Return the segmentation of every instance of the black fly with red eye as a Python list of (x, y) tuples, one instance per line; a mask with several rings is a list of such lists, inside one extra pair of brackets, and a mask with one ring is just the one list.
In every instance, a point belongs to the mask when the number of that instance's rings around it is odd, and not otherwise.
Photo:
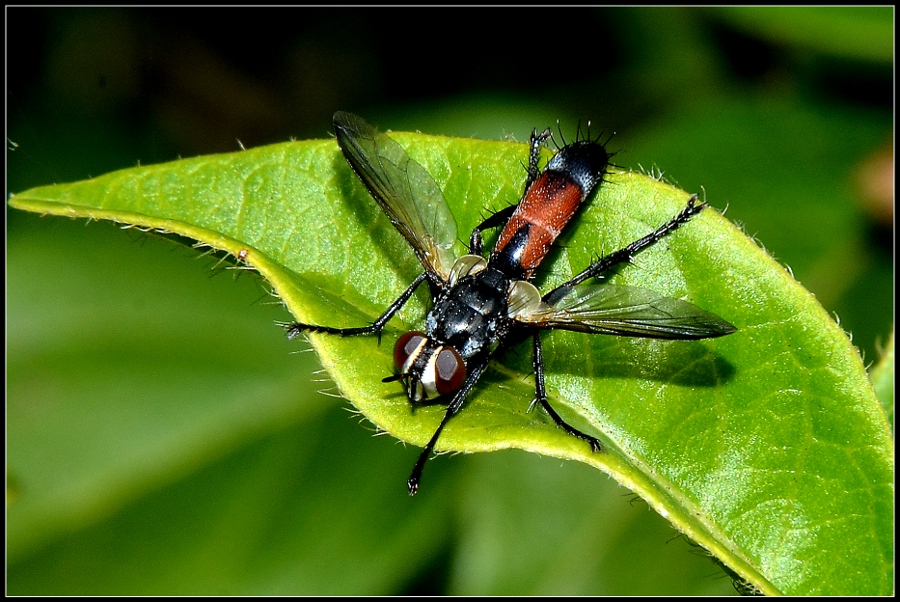
[[(407, 483), (410, 495), (416, 494), (424, 465), (448, 421), (462, 409), (467, 397), (497, 351), (532, 337), (536, 399), (557, 425), (570, 434), (587, 442), (595, 453), (603, 450), (598, 439), (567, 424), (549, 404), (546, 393), (540, 334), (544, 329), (562, 329), (587, 333), (668, 339), (704, 339), (735, 333), (735, 326), (692, 304), (645, 289), (588, 281), (631, 258), (687, 222), (706, 206), (693, 195), (679, 214), (651, 233), (598, 260), (570, 280), (543, 295), (529, 281), (563, 229), (607, 174), (610, 156), (601, 142), (586, 139), (563, 145), (542, 171), (538, 170), (539, 151), (551, 132), (532, 132), (525, 190), (521, 201), (492, 215), (471, 231), (468, 254), (455, 259), (451, 250), (457, 238), (456, 223), (435, 180), (394, 141), (355, 115), (338, 111), (332, 119), (338, 144), (349, 164), (395, 227), (409, 243), (425, 269), (376, 321), (366, 327), (340, 328), (300, 323), (284, 323), (289, 339), (307, 331), (346, 335), (380, 334), (385, 325), (424, 281), (429, 285), (434, 306), (426, 316), (425, 332), (413, 331), (399, 337), (393, 353), (398, 372), (383, 381), (402, 381), (411, 402), (448, 395), (449, 403), (445, 415), (419, 457)], [(483, 257), (482, 231), (504, 226), (487, 260)]]

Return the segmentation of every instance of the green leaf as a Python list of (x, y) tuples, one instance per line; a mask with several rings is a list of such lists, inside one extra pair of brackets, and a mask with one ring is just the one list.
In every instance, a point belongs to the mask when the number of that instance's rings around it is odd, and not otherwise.
[[(884, 594), (893, 591), (893, 448), (888, 426), (855, 348), (818, 303), (751, 240), (711, 209), (616, 273), (612, 282), (649, 288), (688, 300), (738, 326), (738, 333), (712, 341), (657, 341), (554, 332), (545, 338), (544, 350), (551, 403), (572, 423), (602, 439), (609, 453), (591, 454), (586, 444), (566, 435), (539, 412), (525, 413), (534, 393), (528, 349), (511, 352), (484, 375), (465, 410), (446, 427), (437, 449), (469, 452), (516, 448), (583, 462), (605, 471), (638, 494), (679, 529), (765, 593)], [(372, 321), (421, 270), (413, 254), (350, 171), (333, 141), (306, 141), (120, 171), (88, 181), (33, 189), (10, 199), (11, 206), (41, 213), (109, 220), (183, 235), (238, 257), (261, 273), (299, 321), (354, 327)], [(374, 338), (309, 335), (321, 361), (343, 395), (374, 424), (402, 440), (421, 446), (429, 439), (444, 411), (439, 407), (411, 408), (399, 385), (380, 382), (391, 370), (391, 342), (405, 329), (420, 324), (428, 300), (422, 292), (391, 323), (380, 346)], [(642, 175), (623, 173), (612, 176), (548, 260), (536, 283), (544, 290), (587, 265), (592, 257), (614, 250), (655, 228), (683, 207), (688, 194)], [(439, 183), (464, 234), (486, 215), (519, 199), (526, 145), (393, 134)], [(420, 495), (428, 495), (429, 469)]]
[(895, 369), (894, 334), (892, 330), (888, 340), (883, 349), (877, 362), (870, 370), (870, 379), (874, 387), (879, 400), (887, 416), (889, 423), (893, 426), (894, 414), (894, 391)]

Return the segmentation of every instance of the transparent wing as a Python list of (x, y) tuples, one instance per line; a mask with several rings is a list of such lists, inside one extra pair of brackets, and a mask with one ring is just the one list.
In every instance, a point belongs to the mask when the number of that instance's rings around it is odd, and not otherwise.
[(554, 295), (555, 300), (550, 305), (543, 303), (531, 311), (515, 316), (518, 321), (544, 328), (554, 328), (583, 332), (626, 336), (671, 339), (699, 339), (723, 336), (737, 331), (733, 325), (713, 314), (685, 301), (661, 295), (651, 290), (634, 287), (592, 283), (583, 283)]
[(456, 222), (441, 191), (432, 177), (421, 165), (411, 159), (399, 144), (355, 115), (338, 111), (332, 119), (338, 143), (345, 157), (383, 211), (412, 247), (426, 270), (446, 280), (455, 257), (451, 250), (457, 238)]

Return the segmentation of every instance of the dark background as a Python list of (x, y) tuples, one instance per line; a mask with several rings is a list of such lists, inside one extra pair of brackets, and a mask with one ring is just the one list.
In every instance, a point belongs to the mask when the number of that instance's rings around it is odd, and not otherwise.
[[(893, 324), (893, 9), (377, 9), (35, 9), (7, 8), (7, 192), (88, 178), (111, 170), (289, 140), (330, 137), (330, 117), (336, 109), (353, 111), (384, 129), (523, 141), (532, 129), (559, 123), (570, 132), (580, 120), (612, 133), (617, 164), (625, 168), (663, 171), (671, 182), (705, 197), (764, 246), (839, 319), (871, 364)], [(240, 517), (196, 508), (184, 499), (197, 491), (221, 491), (232, 473), (272, 438), (294, 439), (295, 414), (278, 423), (283, 430), (205, 452), (186, 464), (166, 463), (149, 478), (131, 480), (129, 470), (114, 471), (116, 486), (92, 485), (81, 498), (56, 497), (62, 506), (27, 511), (40, 532), (20, 541), (10, 534), (10, 593), (699, 593), (730, 591), (715, 565), (698, 555), (640, 502), (633, 504), (596, 472), (512, 453), (444, 460), (444, 475), (442, 499), (418, 504), (389, 501), (398, 516), (373, 533), (357, 527), (378, 519), (333, 504), (335, 466), (354, 466), (347, 439), (400, 468), (372, 468), (370, 477), (404, 473), (409, 454), (343, 419), (330, 399), (316, 422), (296, 428), (339, 433), (322, 439), (313, 472), (323, 478), (321, 509), (307, 509), (313, 524), (286, 529), (296, 543), (266, 546), (278, 533), (262, 535)], [(264, 338), (279, 358), (291, 352), (270, 321), (287, 318), (281, 310), (258, 303), (262, 287), (251, 279), (207, 278), (208, 266), (189, 261), (192, 253), (106, 225), (39, 217), (7, 209), (8, 369), (11, 384), (34, 361), (31, 353), (60, 343), (35, 336), (35, 325), (54, 312), (78, 317), (102, 304), (144, 304), (163, 312), (176, 303), (197, 307), (198, 299), (155, 298), (183, 269), (185, 287), (197, 286), (219, 320), (251, 320), (250, 337)], [(8, 498), (28, 500), (27, 473), (15, 471), (16, 444), (34, 445), (41, 428), (17, 430), (16, 388), (11, 385)], [(172, 535), (171, 501), (195, 516), (217, 516), (220, 522), (187, 543)], [(570, 537), (591, 540), (588, 552), (563, 544), (552, 562), (515, 564), (522, 547), (533, 549)], [(511, 544), (508, 535), (487, 536), (499, 515), (482, 512), (493, 503), (514, 532), (525, 528), (531, 538)], [(530, 509), (510, 508), (511, 481), (535, 488)], [(248, 536), (267, 552), (225, 567), (222, 548), (244, 554)], [(610, 516), (588, 527), (572, 519), (580, 513)], [(283, 513), (300, 512), (294, 491), (285, 498)], [(43, 278), (60, 288), (39, 292), (27, 288)], [(459, 499), (457, 474), (469, 474), (464, 500)], [(556, 480), (559, 498), (539, 499)], [(191, 546), (218, 538), (205, 553)], [(383, 508), (365, 498), (353, 507)], [(131, 324), (123, 332), (153, 337)], [(97, 436), (89, 421), (84, 440)]]
[[(8, 45), (8, 135), (17, 146), (8, 156), (10, 192), (36, 185), (80, 179), (124, 167), (301, 138), (330, 136), (330, 117), (336, 109), (355, 111), (381, 127), (487, 138), (525, 137), (532, 127), (589, 120), (605, 131), (616, 132), (617, 162), (626, 168), (659, 168), (687, 191), (705, 190), (712, 205), (724, 208), (839, 316), (869, 360), (891, 325), (885, 309), (891, 298), (888, 281), (867, 282), (866, 271), (888, 258), (891, 215), (865, 192), (879, 183), (860, 183), (858, 174), (866, 160), (891, 148), (892, 66), (889, 9), (751, 10), (597, 9), (484, 11), (356, 9), (180, 10), (11, 9)], [(835, 250), (834, 236), (857, 228), (860, 234), (844, 252)], [(794, 191), (817, 196), (808, 208)], [(836, 203), (848, 204), (840, 212), (827, 206)], [(850, 269), (862, 278), (839, 276)]]

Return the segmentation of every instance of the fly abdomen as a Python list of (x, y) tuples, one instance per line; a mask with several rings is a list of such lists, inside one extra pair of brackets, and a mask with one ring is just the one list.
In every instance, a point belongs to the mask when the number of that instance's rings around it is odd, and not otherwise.
[(585, 196), (589, 195), (602, 180), (610, 164), (611, 155), (601, 143), (588, 140), (583, 140), (563, 147), (549, 162), (544, 171), (556, 171), (567, 174), (570, 178), (582, 188)]
[(601, 181), (609, 165), (610, 155), (600, 143), (591, 141), (580, 141), (564, 147), (553, 157), (546, 168), (531, 184), (500, 234), (491, 256), (492, 265), (514, 279), (529, 279), (547, 254), (554, 242), (588, 196)]

